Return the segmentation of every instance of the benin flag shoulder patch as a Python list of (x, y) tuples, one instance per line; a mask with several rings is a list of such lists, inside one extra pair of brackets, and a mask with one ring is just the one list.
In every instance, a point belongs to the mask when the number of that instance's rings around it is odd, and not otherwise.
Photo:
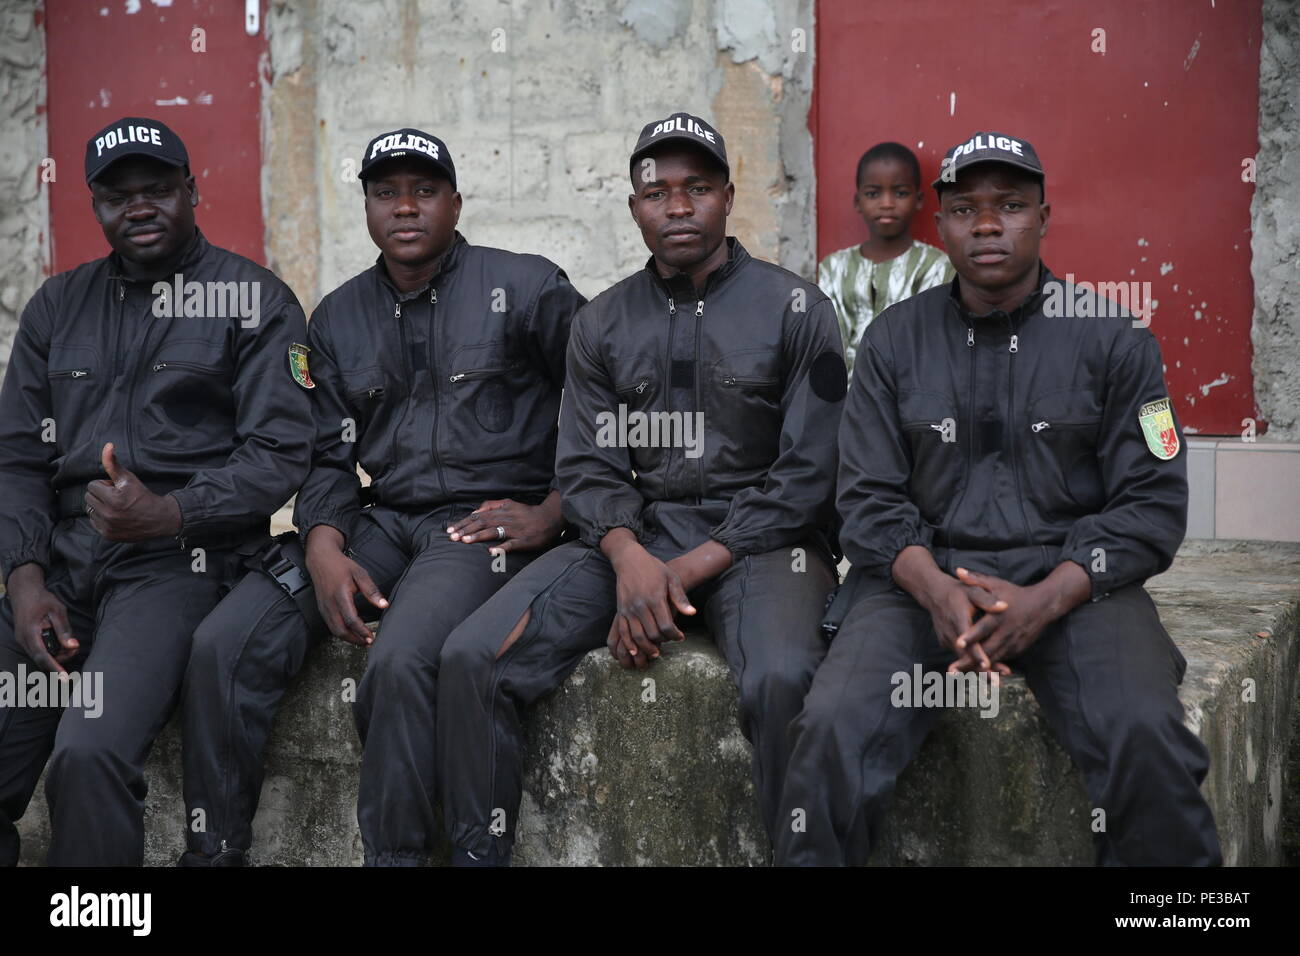
[(308, 360), (308, 355), (311, 349), (305, 345), (294, 343), (289, 346), (288, 354), (291, 373), (295, 381), (305, 389), (311, 389), (315, 387), (310, 375)]
[(1161, 460), (1171, 460), (1179, 453), (1180, 444), (1170, 400), (1166, 397), (1142, 406), (1139, 412), (1139, 420), (1148, 448), (1154, 456)]

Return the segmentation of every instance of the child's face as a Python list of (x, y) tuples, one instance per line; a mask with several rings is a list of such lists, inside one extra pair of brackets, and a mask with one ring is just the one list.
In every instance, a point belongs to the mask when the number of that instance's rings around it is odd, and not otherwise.
[(880, 238), (893, 238), (910, 232), (912, 219), (922, 204), (922, 195), (909, 167), (898, 160), (885, 159), (871, 162), (864, 169), (854, 197), (854, 205), (873, 236)]

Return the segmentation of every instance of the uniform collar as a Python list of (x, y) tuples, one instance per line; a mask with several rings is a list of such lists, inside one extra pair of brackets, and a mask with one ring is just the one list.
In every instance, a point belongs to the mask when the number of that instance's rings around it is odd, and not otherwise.
[(203, 258), (210, 245), (197, 226), (195, 226), (194, 233), (175, 265), (167, 269), (168, 275), (134, 278), (126, 274), (123, 268), (123, 259), (115, 250), (108, 255), (109, 278), (126, 282), (150, 282), (163, 279), (171, 279), (173, 274), (178, 273), (184, 274), (187, 269)]
[[(726, 279), (740, 269), (750, 257), (747, 251), (735, 236), (728, 236), (724, 239), (728, 247), (728, 259), (706, 277), (702, 293), (714, 289)], [(682, 272), (666, 279), (657, 271), (653, 254), (647, 260), (645, 268), (650, 274), (654, 282), (672, 298), (684, 300), (695, 297), (695, 290), (689, 279)]]
[(469, 245), (462, 235), (456, 230), (450, 247), (440, 257), (428, 282), (418, 289), (408, 292), (400, 292), (390, 278), (381, 252), (377, 257), (375, 264), (375, 273), (380, 283), (390, 290), (398, 301), (407, 301), (422, 295), (439, 280), (454, 269), (462, 257), (464, 249)]
[(959, 287), (960, 277), (955, 275), (950, 285), (950, 301), (958, 317), (968, 324), (1006, 319), (1014, 326), (1018, 326), (1040, 308), (1044, 294), (1044, 285), (1055, 277), (1040, 259), (1037, 284), (1035, 290), (1016, 308), (1009, 313), (999, 309), (995, 309), (982, 315), (977, 315), (966, 308), (961, 300)]

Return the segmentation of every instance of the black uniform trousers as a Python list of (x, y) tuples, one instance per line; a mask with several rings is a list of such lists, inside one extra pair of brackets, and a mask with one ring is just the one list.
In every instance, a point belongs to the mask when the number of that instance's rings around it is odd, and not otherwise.
[[(605, 647), (616, 606), (616, 575), (604, 554), (577, 541), (544, 555), (450, 635), (443, 650), (438, 715), (438, 754), (446, 824), (453, 845), (479, 855), (501, 854), (513, 843), (522, 793), (521, 710), (557, 688), (590, 650)], [(742, 557), (718, 578), (690, 593), (738, 686), (742, 731), (753, 746), (753, 769), (763, 820), (772, 833), (789, 753), (787, 726), (797, 713), (826, 646), (818, 627), (835, 578), (829, 562), (810, 544), (794, 555), (791, 548)], [(684, 545), (664, 537), (647, 543), (648, 551), (663, 560), (684, 552)], [(531, 617), (516, 641), (501, 655), (505, 639), (531, 605)]]
[[(1114, 590), (1100, 601), (1085, 603), (1051, 624), (1021, 657), (1009, 663), (1026, 677), (1053, 731), (1082, 772), (1092, 807), (1104, 810), (1104, 830), (1094, 836), (1100, 865), (1210, 865), (1222, 862), (1212, 814), (1198, 787), (1208, 771), (1208, 750), (1183, 723), (1184, 711), (1176, 693), (1187, 663), (1164, 629), (1148, 593), (1138, 584)], [(888, 586), (869, 592), (850, 610), (813, 682), (803, 710), (792, 724), (793, 753), (782, 801), (780, 834), (775, 841), (778, 865), (862, 865), (876, 844), (883, 816), (900, 772), (914, 758), (939, 710), (891, 706), (892, 674), (911, 673), (917, 661), (927, 670), (943, 671), (955, 657), (940, 646), (928, 613), (909, 594)]]
[[(434, 722), (439, 650), (448, 634), (536, 555), (522, 551), (494, 560), (484, 544), (450, 541), (445, 529), (477, 507), (477, 502), (444, 506), (429, 512), (404, 512), (378, 505), (363, 510), (347, 550), (389, 600), (352, 709), (363, 746), (358, 812), (366, 865), (417, 865), (426, 862), (436, 835), (435, 805)], [(264, 775), (264, 753), (272, 721), (290, 681), (297, 674), (310, 648), (328, 636), (322, 626), (311, 627), (295, 602), (266, 572), (249, 574), (198, 628), (186, 680), (184, 762), (187, 821), (203, 820), (202, 833), (187, 825), (187, 841), (191, 850), (211, 855), (227, 847), (248, 849)], [(358, 595), (357, 608), (365, 620), (379, 613)]]
[[(145, 762), (154, 741), (176, 706), (195, 628), (244, 571), (244, 564), (269, 538), (265, 531), (253, 533), (246, 545), (224, 549), (206, 548), (199, 559), (170, 540), (128, 543), (106, 541), (84, 516), (63, 518), (54, 528), (45, 587), (67, 607), (72, 632), (82, 648), (64, 667), (99, 681), (99, 700), (74, 702), (65, 711), (55, 707), (0, 708), (0, 864), (16, 865), (20, 846), (14, 823), (23, 815), (52, 750), (46, 788), (52, 831), (47, 863), (52, 866), (142, 865), (144, 849)], [(12, 606), (7, 595), (0, 602), (0, 671), (16, 675), (21, 664), (28, 674), (40, 670), (16, 641)]]

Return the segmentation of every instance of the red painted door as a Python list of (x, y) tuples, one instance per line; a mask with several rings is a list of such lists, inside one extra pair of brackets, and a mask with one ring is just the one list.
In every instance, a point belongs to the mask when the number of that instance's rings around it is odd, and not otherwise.
[[(814, 103), (810, 119), (815, 141), (819, 256), (862, 240), (865, 228), (851, 206), (856, 162), (863, 151), (881, 140), (897, 140), (917, 152), (926, 184), (936, 178), (945, 149), (978, 131), (994, 129), (1031, 140), (1044, 164), (1052, 218), (1042, 257), (1055, 274), (1093, 282), (1151, 282), (1152, 329), (1161, 342), (1171, 394), (1188, 432), (1239, 436), (1244, 417), (1257, 417), (1251, 372), (1253, 295), (1250, 216), (1253, 182), (1243, 182), (1243, 161), (1257, 153), (1260, 10), (1259, 0), (1101, 0), (1083, 5), (1069, 0), (958, 2), (935, 0), (873, 2), (819, 1)], [(916, 236), (939, 246), (932, 218), (935, 196), (929, 185)]]
[(259, 67), (266, 49), (259, 9), (255, 36), (246, 32), (244, 2), (226, 0), (45, 0), (49, 139), (58, 178), (49, 185), (53, 270), (61, 271), (106, 254), (109, 248), (92, 214), (84, 178), (85, 143), (93, 133), (124, 115), (155, 117), (170, 126), (185, 143), (199, 190), (198, 225), (212, 242), (261, 263), (265, 262), (261, 203), (260, 86)]

